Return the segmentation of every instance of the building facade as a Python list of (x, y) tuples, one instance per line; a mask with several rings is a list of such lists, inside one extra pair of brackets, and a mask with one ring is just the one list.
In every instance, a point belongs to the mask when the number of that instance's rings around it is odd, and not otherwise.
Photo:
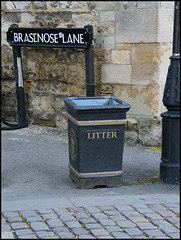
[[(160, 114), (165, 111), (162, 101), (163, 93), (172, 49), (173, 29), (174, 1), (23, 1), (1, 1), (1, 70), (1, 115), (6, 120), (17, 121), (16, 86), (14, 78), (14, 68), (12, 48), (7, 41), (6, 34), (11, 24), (16, 23), (19, 27), (42, 28), (81, 28), (88, 24), (93, 25), (94, 37), (94, 62), (95, 96), (114, 96), (130, 104), (131, 108), (127, 114), (126, 139), (130, 144), (138, 143), (149, 146), (156, 146), (161, 144), (161, 119)], [(69, 96), (86, 96), (86, 82), (84, 49), (39, 48), (23, 47), (21, 49), (27, 120), (30, 123), (53, 127), (63, 130), (67, 130), (66, 110), (63, 98)]]

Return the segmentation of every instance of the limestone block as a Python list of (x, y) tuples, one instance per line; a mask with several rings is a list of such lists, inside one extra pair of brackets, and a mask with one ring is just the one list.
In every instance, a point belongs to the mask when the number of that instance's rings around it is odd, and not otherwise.
[(72, 21), (79, 22), (81, 21), (83, 26), (83, 24), (85, 25), (87, 25), (83, 23), (86, 23), (88, 21), (98, 21), (99, 19), (99, 14), (96, 12), (91, 12), (87, 13), (72, 13)]
[[(80, 11), (78, 12), (83, 11), (81, 12), (88, 10), (87, 2), (85, 1), (49, 1), (47, 5), (50, 5), (50, 7), (56, 9), (61, 10), (59, 9), (64, 10), (66, 10), (64, 11), (72, 9), (74, 11)], [(89, 4), (93, 7), (92, 5), (94, 5)]]
[(109, 21), (99, 22), (97, 21), (94, 25), (94, 35), (95, 37), (100, 36), (105, 36), (103, 37), (113, 35), (115, 34), (115, 22), (113, 21)]
[(132, 44), (126, 44), (128, 43), (122, 44), (118, 44), (120, 43), (116, 44), (115, 45), (115, 49), (118, 50), (131, 50), (132, 46)]
[(2, 83), (4, 79), (5, 79), (9, 80), (14, 79), (14, 66), (13, 62), (6, 62), (8, 63), (2, 62), (1, 66), (3, 70), (1, 74), (1, 76), (2, 80), (3, 78)]
[(26, 10), (30, 7), (30, 3), (32, 2), (29, 1), (6, 1), (6, 8), (9, 10), (14, 10), (12, 9), (21, 10)]
[(26, 22), (26, 26), (27, 26), (27, 22), (34, 22), (35, 20), (35, 16), (31, 15), (33, 14), (27, 13), (22, 13), (21, 16), (21, 20), (22, 22)]
[(174, 8), (174, 1), (159, 1), (159, 6), (160, 8), (171, 9), (173, 10)]
[(133, 131), (137, 131), (138, 129), (138, 121), (134, 118), (132, 118), (128, 117), (127, 120), (127, 124), (126, 124), (128, 129)]
[(65, 110), (65, 104), (62, 97), (55, 97), (55, 105), (54, 106), (56, 111), (58, 112), (63, 109)]
[(53, 99), (52, 97), (47, 95), (48, 96), (42, 95), (44, 94), (40, 94), (35, 96), (32, 98), (32, 107), (33, 105), (36, 110), (37, 111), (41, 111), (51, 113), (53, 113), (54, 109), (53, 111)]
[[(2, 47), (9, 47), (9, 44), (6, 40), (6, 32), (1, 32), (1, 45), (5, 45)], [(1, 51), (3, 49), (1, 46)]]
[(94, 48), (94, 56), (95, 68), (95, 70), (97, 66), (100, 65), (107, 63), (110, 63), (111, 59), (110, 55), (110, 51), (102, 49), (100, 49), (96, 48), (95, 50)]
[(168, 71), (168, 68), (170, 64), (170, 59), (169, 59), (172, 54), (172, 43), (165, 43), (160, 46), (160, 52), (163, 54), (160, 56), (159, 73), (160, 73), (159, 76), (159, 81), (158, 79), (159, 84), (163, 87), (165, 84)]
[(122, 9), (128, 10), (126, 9), (130, 8), (128, 9), (133, 8), (137, 8), (138, 2), (139, 1), (121, 1), (122, 5)]
[(9, 65), (11, 62), (13, 65), (13, 53), (12, 49), (9, 45), (8, 43), (8, 46), (7, 46), (3, 44), (1, 45), (2, 47), (1, 52), (1, 56), (2, 64), (4, 64), (5, 69), (7, 65), (8, 62), (8, 67), (9, 71), (11, 69)]
[(65, 81), (61, 81), (61, 82), (57, 80), (58, 81), (55, 81), (49, 82), (49, 88), (51, 93), (58, 97), (60, 96), (58, 95), (68, 95), (69, 93), (68, 88), (69, 90), (69, 84)]
[(111, 12), (107, 11), (105, 12), (100, 12), (100, 21), (103, 22), (101, 21), (105, 22), (103, 21), (109, 21), (110, 22), (111, 21), (115, 21), (115, 11), (109, 11)]
[(35, 72), (35, 62), (29, 61), (27, 61), (27, 71), (30, 72)]
[[(159, 2), (161, 1), (137, 1), (137, 6), (139, 9), (143, 8), (141, 9), (150, 8), (148, 9), (152, 8), (155, 8), (156, 10), (159, 6)], [(168, 4), (168, 1), (167, 2)]]
[(61, 113), (62, 114), (58, 113), (55, 117), (55, 127), (62, 130), (66, 130), (67, 132), (68, 128), (68, 123), (67, 119), (66, 114), (65, 112)]
[(57, 80), (58, 81), (47, 81), (49, 80), (43, 81), (32, 79), (30, 87), (30, 95), (34, 95), (35, 92), (39, 94), (43, 94), (44, 95), (48, 93), (48, 94), (52, 93), (53, 94), (63, 94), (65, 90), (66, 92), (66, 88), (67, 87), (63, 86), (68, 84), (61, 83), (61, 82)]
[[(2, 33), (6, 34), (6, 33), (8, 30), (10, 26), (10, 23), (5, 21), (1, 20), (1, 35)], [(2, 42), (1, 43), (7, 42), (6, 38), (8, 37), (5, 35), (3, 37), (1, 36), (1, 40)], [(8, 44), (9, 46), (9, 43)]]
[(39, 10), (43, 9), (46, 10), (47, 8), (47, 1), (32, 1), (32, 7), (35, 9), (41, 9)]
[(108, 83), (113, 84), (111, 83), (126, 84), (131, 84), (131, 66), (129, 65), (121, 65), (107, 64), (103, 64), (101, 68), (101, 82), (104, 83)]
[(7, 10), (11, 10), (15, 8), (15, 7), (12, 1), (6, 1), (6, 6)]
[(128, 116), (131, 117), (148, 116), (150, 117), (159, 115), (159, 107), (160, 95), (160, 91), (158, 86), (147, 86), (127, 85), (122, 85), (114, 84), (113, 93), (114, 96), (130, 104), (131, 106), (130, 111), (129, 109)]
[(162, 132), (161, 122), (160, 119), (142, 118), (143, 119), (139, 119), (139, 126), (138, 124), (139, 130), (139, 140), (141, 143), (141, 144), (149, 146), (157, 146), (161, 144), (161, 140)]
[(160, 10), (159, 8), (158, 15), (159, 22), (158, 27), (158, 36), (157, 41), (160, 42), (172, 42), (173, 40), (173, 25), (174, 13), (174, 9), (167, 9), (161, 8)]
[(160, 52), (160, 46), (161, 45), (152, 43), (154, 44), (149, 43), (145, 44), (141, 43), (143, 44), (134, 44), (132, 50), (132, 83), (136, 85), (148, 85), (153, 84), (153, 81), (156, 82), (158, 81), (160, 60), (162, 55), (162, 52)]
[(109, 23), (107, 22), (97, 22), (94, 27), (94, 34), (96, 37), (99, 36), (108, 36), (109, 34)]
[(116, 43), (128, 43), (147, 42), (153, 42), (157, 41), (157, 10), (155, 9), (126, 9), (128, 10), (124, 10), (116, 12)]
[[(4, 90), (1, 93), (1, 117), (7, 121), (11, 120), (13, 121), (17, 120), (17, 101), (15, 87), (14, 85), (14, 89), (12, 89), (9, 91)], [(4, 89), (4, 87), (3, 85), (3, 89)], [(5, 86), (5, 87), (9, 87), (7, 86)]]
[(80, 64), (76, 64), (74, 65), (69, 65), (67, 68), (67, 77), (68, 81), (75, 82), (73, 83), (77, 82), (76, 83), (84, 82), (86, 78), (85, 68), (82, 68), (84, 67)]
[(131, 145), (134, 145), (138, 143), (138, 133), (135, 131), (125, 131), (125, 142)]
[(114, 49), (115, 47), (115, 39), (114, 35), (109, 35), (111, 36), (96, 36), (95, 39), (95, 48), (103, 48), (108, 50), (110, 49)]
[(130, 50), (112, 50), (111, 55), (113, 65), (114, 64), (131, 64), (131, 54)]
[(60, 9), (67, 9), (69, 6), (67, 1), (51, 1), (47, 4), (49, 4), (51, 8)]
[(113, 95), (112, 86), (113, 85), (107, 84), (103, 84), (100, 86), (99, 93), (101, 93), (101, 96), (107, 95), (111, 96), (109, 95)]
[(80, 84), (82, 83), (74, 85), (73, 84), (69, 85), (68, 88), (68, 92), (69, 94), (67, 95), (72, 96), (86, 96), (86, 84), (84, 83)]
[(160, 86), (160, 96), (159, 113), (161, 114), (163, 112), (167, 111), (166, 107), (163, 104), (162, 100), (165, 86), (168, 70), (168, 68), (170, 64), (170, 60), (169, 58), (172, 54), (172, 45), (171, 43), (169, 44), (162, 44), (161, 48), (161, 52), (164, 54), (161, 57), (161, 61), (159, 67), (159, 77), (158, 82)]
[[(37, 78), (38, 76), (41, 80), (45, 81), (43, 80), (50, 80), (48, 81), (57, 80), (64, 80), (65, 75), (64, 75), (65, 70), (65, 66), (64, 64), (56, 63), (54, 65), (50, 64), (48, 66), (46, 62), (46, 64), (41, 64), (41, 62), (38, 66), (36, 63), (36, 71), (38, 74)], [(50, 59), (49, 61), (51, 61)]]
[(4, 95), (8, 93), (12, 93), (12, 94), (16, 95), (16, 82), (12, 80), (13, 81), (2, 81), (1, 84), (1, 94)]
[(35, 118), (35, 119), (44, 120), (51, 120), (53, 119), (55, 114), (54, 110), (54, 106), (53, 97), (48, 95), (46, 96), (42, 94), (34, 96), (33, 95), (32, 102), (31, 106), (33, 110), (33, 114)]
[(18, 12), (14, 12), (16, 11), (12, 12), (14, 11), (10, 12), (6, 12), (6, 14), (4, 16), (4, 21), (9, 23), (10, 26), (12, 23), (19, 23), (20, 21), (20, 13)]
[(100, 11), (105, 11), (118, 10), (120, 7), (120, 2), (118, 1), (96, 1), (95, 8), (95, 10)]
[(108, 49), (114, 49), (115, 47), (115, 39), (114, 35), (109, 35), (111, 36), (105, 36), (103, 41), (104, 45), (103, 43), (103, 48)]

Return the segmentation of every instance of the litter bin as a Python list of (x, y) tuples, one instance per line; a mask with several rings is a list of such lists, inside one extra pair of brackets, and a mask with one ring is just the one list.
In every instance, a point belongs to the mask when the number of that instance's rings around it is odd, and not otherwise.
[(130, 105), (112, 96), (108, 97), (73, 97), (63, 98), (67, 108), (68, 126), (69, 156), (69, 161), (70, 179), (75, 182), (76, 182), (77, 188), (93, 188), (99, 186), (115, 187), (120, 185), (122, 173), (122, 163), (126, 117), (126, 112), (130, 109)]

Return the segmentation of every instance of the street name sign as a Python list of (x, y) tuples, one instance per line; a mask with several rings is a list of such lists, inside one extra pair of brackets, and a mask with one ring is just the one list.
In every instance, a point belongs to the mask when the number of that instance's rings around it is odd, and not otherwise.
[(93, 35), (89, 25), (84, 26), (84, 28), (25, 28), (15, 27), (11, 25), (7, 33), (7, 40), (11, 46), (28, 47), (50, 47), (57, 48), (55, 47), (62, 48), (83, 48), (83, 49), (87, 48), (92, 45), (93, 41)]

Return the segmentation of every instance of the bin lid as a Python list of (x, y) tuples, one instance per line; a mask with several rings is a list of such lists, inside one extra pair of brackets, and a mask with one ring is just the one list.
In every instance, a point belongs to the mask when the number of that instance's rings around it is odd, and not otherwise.
[(99, 109), (115, 109), (113, 108), (119, 109), (123, 109), (123, 111), (127, 111), (129, 110), (131, 106), (123, 101), (115, 97), (111, 96), (107, 97), (70, 97), (64, 98), (64, 102), (68, 105), (73, 107), (74, 109), (78, 110)]

